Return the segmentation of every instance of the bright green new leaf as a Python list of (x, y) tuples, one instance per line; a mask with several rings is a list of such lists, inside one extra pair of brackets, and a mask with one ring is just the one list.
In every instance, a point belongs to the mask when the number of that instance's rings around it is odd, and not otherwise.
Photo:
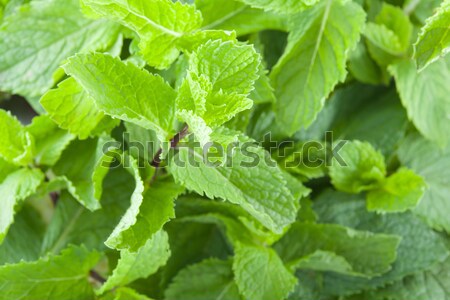
[(14, 165), (7, 162), (2, 158), (0, 156), (0, 183), (11, 173), (19, 168), (19, 167)]
[(404, 55), (410, 44), (410, 40), (412, 35), (413, 27), (406, 14), (399, 8), (389, 4), (383, 3), (381, 10), (373, 22), (369, 22), (366, 27), (364, 34), (367, 40), (367, 47), (370, 54), (377, 63), (382, 66), (387, 66), (395, 60), (400, 58)]
[(0, 157), (1, 157), (8, 162), (17, 165), (26, 165), (32, 162), (34, 154), (34, 138), (22, 125), (11, 113), (0, 109)]
[(10, 226), (14, 220), (14, 214), (18, 204), (29, 196), (33, 194), (44, 179), (44, 174), (38, 169), (21, 168), (7, 176), (0, 185), (0, 193), (1, 197), (0, 202), (1, 207), (0, 214), (0, 243), (2, 242)]
[(110, 116), (130, 122), (148, 129), (154, 130), (162, 141), (172, 138), (172, 128), (175, 115), (175, 101), (176, 95), (174, 91), (160, 76), (151, 74), (146, 71), (140, 69), (132, 63), (126, 63), (105, 54), (95, 53), (94, 54), (78, 55), (71, 57), (62, 68), (77, 81), (94, 100), (99, 109)]
[(386, 173), (386, 168), (383, 155), (372, 147), (368, 142), (353, 141), (346, 143), (338, 154), (341, 159), (337, 159), (335, 155), (332, 160), (332, 164), (329, 169), (331, 180), (333, 184), (337, 189), (350, 193), (361, 193), (359, 192), (370, 190), (376, 187), (384, 180)]
[(75, 137), (67, 131), (61, 129), (50, 119), (48, 115), (42, 115), (34, 118), (31, 124), (27, 127), (27, 131), (31, 133), (35, 140), (35, 149), (34, 160), (37, 165), (45, 165), (50, 166), (56, 163), (64, 150)]
[(220, 29), (228, 31), (236, 31), (237, 35), (241, 36), (267, 29), (278, 30), (286, 30), (286, 16), (250, 7), (238, 1), (222, 0), (195, 0), (196, 8), (202, 13), (203, 19), (203, 25), (202, 29)]
[(114, 20), (135, 31), (140, 37), (139, 47), (142, 55), (149, 65), (162, 69), (169, 67), (177, 58), (180, 52), (177, 46), (178, 41), (184, 34), (189, 33), (197, 29), (201, 26), (202, 20), (201, 14), (191, 5), (169, 0), (156, 0), (152, 1), (140, 0), (81, 0), (82, 6), (87, 7), (87, 11), (92, 12), (96, 15)]
[[(119, 249), (126, 249), (130, 251), (136, 251), (144, 245), (146, 241), (152, 237), (157, 232), (162, 229), (163, 225), (171, 219), (175, 217), (174, 206), (174, 201), (184, 190), (184, 188), (176, 184), (171, 180), (153, 182), (150, 187), (145, 192), (140, 206), (134, 205), (133, 201), (128, 212), (129, 216), (124, 216), (124, 218), (111, 235), (106, 242), (109, 247), (113, 247)], [(134, 211), (134, 215), (130, 214)], [(128, 227), (121, 227), (125, 225)]]
[(245, 3), (253, 7), (259, 8), (270, 11), (275, 11), (279, 13), (288, 14), (292, 14), (300, 11), (310, 7), (314, 5), (320, 1), (320, 0), (276, 0), (275, 1), (271, 0), (238, 0)]
[(357, 45), (365, 18), (365, 13), (358, 5), (350, 1), (340, 0), (325, 0), (302, 12), (292, 17), (291, 31), (285, 52), (272, 71), (271, 77), (275, 88), (277, 99), (276, 109), (278, 122), (285, 133), (291, 135), (299, 129), (308, 127), (314, 120), (319, 112), (323, 107), (325, 100), (337, 84), (345, 79), (347, 73), (345, 68), (349, 51)]
[(93, 132), (96, 132), (102, 123), (108, 123), (112, 126), (105, 132), (108, 133), (119, 122), (111, 119), (102, 112), (97, 109), (94, 101), (73, 78), (69, 78), (59, 84), (57, 89), (51, 90), (41, 98), (40, 103), (49, 114), (52, 120), (56, 122), (60, 127), (67, 130), (73, 134), (77, 135), (81, 139), (85, 139), (93, 135)]
[(447, 79), (450, 78), (450, 57), (447, 57), (434, 63), (421, 72), (418, 73), (413, 61), (406, 60), (391, 66), (389, 70), (395, 78), (396, 86), (403, 104), (408, 113), (408, 117), (425, 137), (443, 146), (449, 142), (448, 125), (450, 121), (450, 86)]
[(402, 212), (416, 207), (424, 194), (426, 188), (426, 184), (423, 178), (419, 176), (412, 171), (406, 168), (402, 168), (387, 178), (381, 183), (379, 187), (367, 193), (367, 209), (370, 211), (375, 211), (383, 213)]
[(434, 15), (429, 18), (425, 21), (425, 25), (421, 30), (418, 38), (414, 46), (414, 57), (420, 71), (427, 67), (427, 66), (441, 57), (446, 55), (450, 50), (450, 0), (444, 0)]
[(274, 250), (260, 246), (246, 246), (242, 245), (236, 248), (233, 263), (233, 270), (236, 283), (240, 292), (247, 299), (284, 299), (295, 287), (297, 280), (283, 264), (283, 263)]
[[(275, 232), (280, 233), (283, 228), (294, 221), (296, 214), (296, 202), (286, 185), (282, 172), (268, 156), (264, 150), (254, 145), (248, 145), (247, 149), (235, 149), (233, 157), (225, 162), (222, 156), (222, 164), (218, 166), (211, 165), (210, 157), (205, 159), (202, 154), (185, 148), (181, 148), (169, 167), (177, 182), (181, 183), (189, 189), (205, 195), (211, 198), (218, 197), (240, 205), (248, 212), (265, 226)], [(248, 138), (240, 136), (240, 143), (249, 142)]]
[(131, 252), (127, 250), (121, 251), (121, 256), (113, 272), (102, 286), (98, 292), (100, 294), (115, 288), (126, 285), (140, 278), (145, 278), (156, 272), (159, 268), (165, 264), (170, 255), (168, 236), (166, 232), (162, 231), (158, 231), (136, 252)]
[(259, 70), (260, 58), (253, 47), (254, 46), (238, 44), (231, 41), (223, 42), (219, 40), (207, 42), (191, 55), (189, 61), (189, 70), (199, 76), (203, 75), (212, 83), (213, 91), (217, 92), (221, 90), (226, 93), (235, 93), (247, 95), (253, 90), (253, 84), (259, 76), (258, 72)]
[[(341, 268), (344, 260), (351, 269), (339, 272), (345, 274), (372, 277), (380, 275), (390, 270), (390, 266), (395, 260), (397, 255), (396, 250), (399, 244), (400, 240), (399, 236), (380, 234), (374, 234), (369, 232), (357, 231), (339, 225), (304, 223), (294, 223), (285, 236), (274, 246), (280, 256), (287, 265), (293, 269), (306, 266), (316, 269), (335, 271)], [(324, 268), (326, 261), (320, 260), (314, 264), (313, 262), (318, 259), (317, 256), (321, 254), (316, 251), (327, 251), (335, 254), (341, 258), (332, 257), (332, 261), (328, 264), (328, 269)], [(336, 266), (336, 260), (339, 260), (339, 266)], [(329, 254), (325, 255), (329, 258)]]
[(107, 49), (116, 40), (119, 32), (119, 26), (107, 21), (93, 21), (85, 18), (79, 10), (78, 1), (74, 0), (63, 1), (53, 0), (49, 1), (34, 1), (19, 7), (17, 13), (13, 13), (6, 17), (0, 29), (0, 89), (32, 97), (39, 97), (55, 84), (54, 74), (65, 58), (76, 53)]
[(99, 258), (99, 254), (95, 252), (89, 252), (83, 247), (77, 247), (73, 246), (65, 250), (58, 256), (50, 255), (34, 262), (21, 262), (17, 264), (5, 265), (0, 267), (0, 286), (2, 290), (0, 297), (1, 300), (21, 299), (25, 300), (46, 299), (89, 300), (94, 298), (92, 287), (88, 280), (88, 275), (89, 271), (97, 262)]
[(243, 299), (240, 295), (233, 276), (231, 261), (224, 261), (216, 259), (209, 259), (188, 267), (180, 271), (169, 286), (165, 293), (165, 299), (170, 300), (208, 300), (212, 299), (235, 300), (239, 300)]

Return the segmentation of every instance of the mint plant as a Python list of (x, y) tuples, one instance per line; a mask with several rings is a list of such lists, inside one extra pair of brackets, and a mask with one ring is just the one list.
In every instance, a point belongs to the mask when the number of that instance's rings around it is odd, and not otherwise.
[(294, 0), (0, 0), (0, 251), (0, 299), (126, 300), (135, 299), (195, 300), (204, 299), (252, 300), (384, 300), (450, 300), (450, 181), (450, 125), (450, 56), (450, 0)]

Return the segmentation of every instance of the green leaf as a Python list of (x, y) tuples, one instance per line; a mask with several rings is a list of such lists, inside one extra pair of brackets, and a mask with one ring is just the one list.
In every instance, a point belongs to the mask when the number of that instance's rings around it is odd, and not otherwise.
[(397, 258), (390, 271), (382, 276), (367, 279), (329, 273), (322, 278), (322, 286), (328, 295), (346, 295), (353, 294), (365, 289), (373, 289), (401, 279), (406, 276), (429, 269), (432, 265), (442, 262), (449, 254), (440, 237), (431, 229), (410, 213), (396, 214), (379, 214), (367, 212), (362, 195), (351, 195), (328, 190), (317, 198), (313, 206), (319, 217), (319, 222), (330, 223), (335, 223), (360, 230), (400, 236), (401, 241), (397, 250)]
[(175, 115), (175, 101), (176, 95), (174, 91), (160, 76), (151, 74), (145, 70), (141, 70), (132, 63), (125, 63), (108, 55), (98, 53), (72, 56), (62, 68), (77, 81), (95, 101), (97, 107), (107, 115), (130, 122), (148, 129), (154, 130), (162, 141), (172, 138), (172, 128)]
[[(398, 155), (401, 162), (415, 171), (424, 178), (428, 186), (428, 188), (418, 206), (413, 212), (420, 216), (432, 227), (437, 230), (444, 230), (450, 233), (450, 222), (448, 215), (450, 212), (450, 202), (448, 196), (450, 193), (450, 181), (447, 175), (450, 164), (450, 145), (443, 149), (416, 134), (409, 136), (401, 145), (399, 149)], [(423, 71), (428, 72), (428, 68)], [(433, 68), (432, 64), (429, 68)]]
[[(142, 240), (135, 240), (133, 228), (137, 223), (137, 229), (142, 230), (142, 228), (147, 229), (137, 222), (141, 216), (139, 215), (141, 206), (143, 202), (143, 194), (145, 189), (144, 184), (141, 178), (136, 160), (130, 157), (129, 168), (134, 178), (135, 184), (135, 188), (131, 196), (129, 207), (113, 231), (108, 238), (105, 243), (109, 248), (115, 248), (123, 250), (129, 247), (128, 240), (123, 241), (123, 232), (130, 230), (129, 232), (131, 239), (134, 243), (140, 243), (141, 246), (149, 239), (154, 228), (150, 228), (146, 233), (150, 233)], [(144, 217), (142, 222), (148, 222)], [(159, 228), (153, 232), (155, 232), (161, 228)], [(125, 237), (129, 237), (126, 234)]]
[(166, 290), (165, 293), (165, 299), (170, 300), (208, 300), (212, 299), (235, 300), (243, 299), (240, 295), (236, 284), (234, 280), (231, 261), (224, 261), (217, 259), (209, 259), (190, 266), (180, 271)]
[(158, 231), (136, 252), (131, 252), (127, 250), (121, 251), (121, 256), (112, 274), (107, 279), (98, 292), (100, 294), (117, 287), (126, 285), (140, 278), (146, 278), (157, 271), (162, 266), (166, 263), (170, 255), (168, 236), (166, 232), (162, 231)]
[(49, 114), (50, 118), (62, 128), (67, 130), (81, 139), (85, 139), (93, 135), (93, 132), (98, 131), (97, 128), (102, 122), (111, 124), (111, 128), (106, 128), (106, 134), (117, 124), (119, 120), (112, 120), (102, 112), (97, 109), (94, 101), (73, 78), (69, 78), (59, 84), (57, 89), (50, 90), (41, 98), (40, 103)]
[[(131, 210), (134, 209), (133, 202), (128, 217), (120, 222), (124, 225), (129, 220), (128, 227), (124, 227), (118, 226), (111, 235), (106, 242), (109, 247), (113, 247), (119, 249), (126, 249), (130, 251), (136, 251), (145, 244), (145, 242), (160, 230), (170, 219), (175, 218), (174, 205), (174, 201), (184, 190), (184, 188), (176, 184), (172, 180), (156, 181), (152, 183), (150, 188), (146, 190), (143, 196), (142, 202), (132, 217)], [(135, 219), (134, 223), (131, 218)]]
[(230, 31), (236, 31), (237, 35), (241, 36), (267, 29), (278, 30), (286, 30), (286, 17), (275, 13), (252, 8), (238, 1), (220, 0), (196, 0), (195, 3), (196, 7), (202, 14), (204, 20), (202, 29), (220, 29)]
[(338, 154), (342, 159), (342, 161), (333, 156), (332, 163), (329, 169), (331, 179), (333, 184), (338, 189), (350, 193), (358, 193), (376, 188), (380, 182), (384, 180), (386, 173), (386, 168), (383, 155), (377, 151), (367, 142), (353, 141), (345, 144), (342, 149)]
[(295, 223), (283, 237), (274, 247), (286, 265), (293, 269), (306, 266), (318, 270), (323, 269), (328, 262), (318, 258), (323, 258), (322, 253), (316, 251), (327, 251), (326, 258), (331, 258), (329, 253), (337, 255), (340, 259), (333, 255), (331, 262), (326, 270), (331, 271), (337, 271), (335, 261), (339, 261), (338, 267), (341, 267), (344, 261), (351, 269), (345, 268), (344, 274), (371, 277), (378, 276), (390, 270), (392, 264), (395, 260), (397, 255), (396, 250), (401, 239), (397, 236), (382, 234), (374, 234), (369, 232), (357, 231), (342, 226), (329, 224)]
[(364, 22), (365, 13), (358, 5), (349, 1), (333, 0), (325, 0), (292, 17), (291, 31), (288, 41), (288, 45), (284, 53), (273, 70), (271, 76), (275, 88), (278, 101), (276, 105), (277, 118), (283, 131), (290, 135), (301, 128), (307, 128), (314, 120), (319, 112), (323, 107), (325, 100), (337, 84), (345, 79), (346, 73), (345, 66), (349, 51), (357, 45)]
[(0, 183), (3, 182), (6, 177), (11, 173), (19, 168), (19, 167), (14, 165), (7, 162), (0, 156)]
[(2, 208), (0, 212), (0, 243), (3, 241), (9, 228), (14, 220), (14, 215), (16, 207), (20, 202), (24, 200), (29, 196), (33, 194), (44, 179), (44, 175), (39, 169), (34, 169), (22, 168), (8, 175), (0, 185), (0, 195), (2, 195)]
[(82, 0), (82, 6), (87, 6), (88, 10), (93, 11), (96, 15), (108, 18), (122, 24), (135, 31), (140, 37), (139, 47), (142, 55), (149, 65), (162, 69), (167, 68), (176, 60), (179, 55), (179, 50), (177, 46), (178, 41), (184, 34), (189, 33), (197, 29), (201, 26), (202, 20), (201, 14), (193, 6), (179, 2), (173, 2), (169, 0), (157, 0), (153, 1), (139, 0)]
[(388, 285), (388, 286), (372, 292), (370, 291), (364, 295), (366, 300), (386, 299), (393, 300), (416, 299), (427, 299), (446, 300), (450, 299), (450, 290), (447, 284), (450, 280), (450, 259), (434, 266), (429, 270), (405, 277), (401, 280)]
[(450, 1), (446, 0), (441, 3), (441, 5), (434, 15), (427, 19), (419, 34), (418, 38), (414, 46), (414, 56), (418, 69), (422, 70), (427, 67), (427, 66), (441, 57), (445, 56), (450, 50)]
[(45, 229), (45, 224), (38, 212), (30, 206), (26, 205), (14, 216), (14, 222), (11, 226), (6, 237), (0, 247), (0, 265), (17, 263), (21, 261), (33, 261), (38, 259), (40, 255), (40, 250)]
[(253, 7), (259, 8), (270, 11), (275, 11), (280, 13), (289, 14), (293, 14), (310, 7), (314, 5), (321, 0), (299, 0), (295, 1), (285, 0), (277, 0), (273, 1), (269, 0), (239, 0)]
[(99, 254), (95, 252), (89, 252), (83, 247), (76, 247), (74, 246), (65, 250), (58, 256), (51, 255), (34, 262), (23, 262), (16, 264), (0, 266), (0, 285), (2, 289), (0, 296), (1, 300), (18, 299), (28, 300), (37, 299), (56, 299), (79, 300), (86, 300), (93, 299), (93, 291), (88, 279), (89, 270), (96, 264), (99, 258)]
[[(431, 65), (420, 73), (418, 74), (413, 61), (403, 61), (391, 66), (389, 70), (395, 78), (397, 89), (400, 95), (402, 102), (408, 113), (408, 117), (425, 137), (443, 146), (447, 144), (449, 140), (448, 130), (447, 125), (450, 120), (450, 102), (448, 96), (450, 92), (450, 87), (447, 83), (450, 73), (450, 58), (447, 57)], [(428, 101), (423, 101), (425, 96)]]
[(382, 213), (403, 212), (417, 206), (425, 192), (426, 186), (424, 179), (416, 174), (412, 171), (406, 168), (400, 168), (397, 172), (390, 176), (377, 188), (368, 192), (366, 201), (368, 211), (374, 211)]
[(0, 136), (2, 137), (0, 140), (0, 157), (1, 157), (8, 162), (17, 165), (26, 165), (32, 162), (34, 154), (34, 137), (28, 132), (25, 129), (15, 116), (12, 116), (11, 113), (0, 109)]
[(368, 51), (377, 63), (382, 66), (386, 66), (404, 55), (410, 44), (410, 40), (412, 35), (413, 27), (407, 15), (398, 7), (389, 4), (383, 3), (381, 10), (373, 22), (368, 23), (364, 32), (367, 42)]
[[(262, 149), (249, 143), (245, 150), (235, 150), (231, 161), (227, 160), (226, 164), (233, 163), (228, 165), (211, 166), (211, 163), (205, 163), (202, 154), (183, 147), (170, 163), (169, 167), (177, 182), (200, 194), (204, 194), (210, 198), (218, 197), (240, 205), (249, 213), (265, 226), (275, 232), (280, 233), (283, 228), (294, 221), (297, 209), (295, 200), (287, 187), (281, 170), (268, 158), (268, 154)], [(240, 143), (250, 142), (247, 137), (240, 137)]]
[(117, 289), (116, 288), (113, 292), (112, 291), (113, 295), (107, 294), (103, 297), (99, 298), (102, 300), (152, 300), (146, 296), (142, 295), (138, 293), (134, 290), (130, 288), (125, 287), (121, 287)]
[(112, 141), (109, 137), (103, 136), (96, 139), (90, 139), (83, 141), (76, 140), (69, 145), (62, 154), (60, 160), (54, 165), (53, 170), (55, 175), (60, 177), (66, 181), (68, 190), (74, 198), (87, 208), (92, 211), (96, 210), (100, 208), (100, 198), (102, 194), (102, 182), (109, 170), (109, 166), (114, 158), (111, 153), (109, 148), (105, 147)]
[(108, 237), (127, 209), (130, 198), (135, 188), (135, 184), (131, 175), (124, 168), (118, 168), (110, 171), (105, 178), (103, 185), (104, 190), (101, 201), (102, 205), (102, 209), (92, 212), (86, 209), (65, 191), (62, 192), (55, 211), (44, 237), (41, 253), (58, 253), (70, 244), (83, 244), (89, 249), (103, 251), (107, 250), (104, 242)]
[(6, 17), (0, 29), (0, 86), (2, 90), (8, 91), (31, 97), (40, 96), (53, 86), (57, 79), (54, 75), (62, 61), (75, 53), (106, 49), (116, 40), (119, 32), (119, 26), (107, 21), (94, 21), (84, 18), (79, 10), (78, 1), (69, 0), (64, 2), (54, 0), (50, 1), (34, 1), (18, 8), (17, 13), (13, 13)]
[(269, 248), (261, 247), (245, 246), (241, 245), (235, 249), (235, 256), (233, 262), (233, 269), (236, 283), (240, 292), (247, 299), (284, 299), (294, 288), (297, 283), (296, 279), (286, 268), (283, 263), (274, 250)]
[(33, 118), (32, 123), (27, 127), (27, 131), (31, 133), (35, 140), (35, 151), (34, 160), (37, 165), (43, 165), (52, 166), (58, 161), (63, 151), (75, 137), (66, 131), (61, 129), (50, 119), (48, 115), (41, 115)]

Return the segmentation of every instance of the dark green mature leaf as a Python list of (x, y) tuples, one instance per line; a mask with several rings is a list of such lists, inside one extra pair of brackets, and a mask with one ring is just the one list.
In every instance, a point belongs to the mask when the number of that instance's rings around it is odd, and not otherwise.
[(327, 191), (320, 196), (314, 207), (319, 216), (319, 221), (326, 223), (336, 223), (356, 229), (401, 236), (401, 241), (397, 251), (397, 259), (389, 272), (382, 276), (369, 279), (365, 279), (333, 274), (325, 274), (323, 280), (324, 292), (329, 295), (350, 295), (365, 289), (373, 289), (380, 287), (409, 275), (426, 270), (431, 266), (444, 260), (449, 254), (440, 237), (418, 219), (410, 213), (381, 215), (367, 212), (364, 203), (359, 195), (350, 195), (331, 191)]
[(19, 8), (17, 13), (13, 13), (6, 17), (0, 29), (0, 88), (4, 90), (32, 97), (40, 96), (50, 88), (60, 75), (54, 77), (55, 72), (64, 59), (76, 53), (107, 49), (117, 38), (119, 27), (110, 22), (104, 21), (94, 21), (84, 18), (79, 10), (78, 1), (70, 0), (64, 2), (54, 0), (50, 1), (34, 1)]
[(175, 115), (175, 91), (159, 76), (153, 75), (129, 62), (125, 63), (109, 55), (94, 53), (95, 54), (78, 55), (71, 57), (62, 68), (79, 83), (95, 101), (97, 107), (106, 114), (155, 131), (162, 142), (173, 136), (172, 128)]
[(401, 162), (415, 171), (424, 178), (428, 186), (428, 188), (424, 195), (422, 200), (419, 205), (413, 212), (422, 217), (429, 225), (437, 230), (444, 230), (450, 233), (450, 221), (448, 217), (450, 210), (450, 200), (448, 196), (450, 193), (450, 183), (448, 173), (450, 166), (450, 145), (443, 149), (416, 134), (410, 136), (402, 143), (398, 153)]
[(83, 247), (70, 247), (62, 252), (59, 256), (50, 255), (34, 262), (21, 262), (17, 264), (0, 266), (0, 285), (3, 291), (0, 295), (0, 299), (4, 300), (17, 299), (31, 300), (38, 299), (56, 299), (79, 300), (88, 300), (93, 298), (93, 291), (91, 286), (88, 281), (88, 275), (89, 271), (97, 262), (99, 258), (99, 254), (95, 252), (89, 252)]
[(338, 82), (343, 81), (346, 75), (345, 66), (349, 50), (356, 46), (363, 24), (365, 16), (364, 11), (356, 4), (349, 1), (333, 0), (327, 0), (319, 3), (311, 8), (292, 17), (291, 32), (289, 37), (287, 49), (280, 60), (274, 68), (271, 75), (278, 99), (277, 106), (277, 118), (283, 130), (290, 135), (302, 128), (307, 128), (315, 119), (322, 108), (326, 99)]
[[(295, 223), (290, 228), (286, 235), (278, 242), (274, 246), (286, 265), (293, 269), (300, 268), (327, 271), (332, 271), (352, 275), (370, 277), (378, 276), (390, 270), (390, 266), (396, 259), (397, 255), (396, 251), (401, 238), (393, 235), (378, 234), (374, 234), (367, 232), (356, 231), (339, 225), (304, 223)], [(325, 260), (323, 252), (327, 252)], [(336, 269), (336, 263), (341, 266)], [(341, 268), (344, 263), (345, 268)]]
[(240, 295), (236, 284), (234, 280), (231, 261), (224, 261), (216, 259), (210, 259), (190, 266), (180, 271), (171, 284), (165, 292), (165, 299), (170, 300), (208, 300), (212, 299), (235, 300), (243, 299)]
[(236, 252), (233, 263), (233, 269), (235, 276), (237, 285), (240, 293), (244, 295), (246, 299), (283, 299), (292, 291), (296, 283), (296, 279), (283, 264), (281, 260), (278, 256), (275, 251), (269, 248), (253, 246), (246, 246), (242, 245), (236, 248)]

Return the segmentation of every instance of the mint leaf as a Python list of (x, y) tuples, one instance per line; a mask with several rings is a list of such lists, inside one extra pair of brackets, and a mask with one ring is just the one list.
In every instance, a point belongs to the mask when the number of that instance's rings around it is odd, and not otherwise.
[[(149, 73), (130, 63), (125, 63), (108, 55), (97, 53), (93, 54), (72, 56), (62, 68), (77, 81), (95, 101), (97, 107), (106, 114), (155, 131), (162, 142), (172, 137), (172, 129), (175, 112), (175, 99), (176, 95), (172, 88), (160, 77)], [(106, 89), (97, 85), (98, 80), (102, 82)]]
[(56, 122), (60, 127), (67, 130), (73, 134), (77, 135), (81, 139), (85, 139), (93, 135), (99, 125), (106, 122), (110, 123), (111, 125), (107, 133), (119, 122), (112, 120), (102, 112), (97, 109), (94, 101), (73, 78), (69, 78), (59, 84), (57, 89), (51, 90), (41, 98), (40, 103), (49, 114), (52, 120)]
[(0, 29), (0, 49), (2, 49), (0, 56), (0, 88), (4, 90), (31, 97), (41, 96), (59, 79), (60, 75), (54, 75), (60, 65), (67, 57), (76, 53), (105, 49), (113, 43), (117, 38), (119, 27), (107, 21), (94, 21), (84, 18), (79, 9), (78, 2), (73, 0), (63, 2), (53, 0), (51, 1), (34, 1), (18, 8), (17, 13), (13, 13), (5, 18)]
[(288, 45), (285, 52), (272, 71), (271, 77), (275, 88), (277, 99), (276, 109), (278, 121), (283, 131), (290, 135), (302, 128), (307, 128), (314, 120), (319, 112), (323, 107), (325, 100), (334, 88), (337, 83), (343, 81), (346, 75), (345, 65), (349, 51), (356, 46), (364, 21), (365, 13), (358, 5), (348, 1), (333, 1), (327, 0), (318, 3), (311, 8), (292, 17), (290, 28), (292, 28), (288, 41)]
[[(338, 273), (360, 276), (372, 277), (380, 275), (390, 270), (390, 266), (395, 260), (397, 255), (396, 250), (401, 239), (395, 235), (375, 234), (368, 232), (356, 231), (339, 225), (304, 223), (294, 223), (285, 236), (274, 246), (286, 265), (293, 269), (301, 267), (308, 267), (316, 270), (341, 271)], [(322, 260), (324, 254), (327, 259)], [(326, 254), (319, 251), (328, 251)], [(325, 267), (324, 264), (330, 264)], [(341, 270), (344, 264), (344, 270)], [(327, 260), (331, 258), (331, 262)]]
[(84, 244), (88, 249), (93, 250), (105, 251), (107, 248), (104, 243), (127, 209), (129, 200), (135, 188), (135, 184), (132, 177), (127, 171), (122, 168), (118, 168), (110, 171), (103, 182), (103, 191), (101, 200), (102, 208), (93, 212), (89, 211), (79, 203), (66, 191), (62, 192), (55, 211), (44, 237), (41, 253), (58, 253), (70, 244)]
[(296, 1), (282, 0), (273, 1), (267, 0), (239, 0), (253, 7), (260, 8), (266, 10), (271, 10), (282, 13), (287, 13), (291, 14), (310, 7), (319, 2), (319, 0), (300, 0)]
[(2, 293), (0, 299), (8, 299), (12, 298), (17, 299), (49, 299), (54, 297), (59, 299), (78, 300), (85, 300), (92, 299), (93, 295), (92, 288), (88, 281), (88, 272), (97, 262), (99, 258), (99, 254), (95, 252), (89, 252), (83, 247), (70, 247), (62, 252), (59, 256), (50, 255), (35, 262), (21, 262), (17, 264), (0, 266), (0, 285), (2, 288)]
[(175, 61), (179, 54), (179, 50), (177, 46), (178, 41), (184, 34), (189, 33), (197, 29), (201, 26), (202, 20), (201, 14), (193, 6), (179, 2), (173, 2), (169, 0), (158, 0), (149, 2), (144, 0), (82, 0), (82, 5), (87, 6), (88, 11), (92, 11), (97, 15), (111, 19), (135, 31), (140, 37), (139, 47), (142, 55), (149, 65), (162, 69), (166, 68)]
[[(267, 29), (280, 30), (286, 30), (286, 20), (285, 16), (270, 12), (250, 7), (238, 1), (218, 0), (196, 0), (195, 3), (197, 9), (202, 12), (203, 20), (203, 29), (220, 29), (228, 31), (236, 31), (237, 35), (241, 36)], [(220, 6), (220, 10), (216, 8)]]
[(441, 57), (446, 55), (450, 50), (450, 37), (449, 33), (450, 23), (450, 1), (445, 0), (437, 10), (436, 13), (425, 21), (425, 25), (422, 27), (417, 40), (414, 46), (414, 57), (420, 71), (427, 67), (427, 66)]
[(403, 212), (409, 209), (416, 207), (424, 194), (426, 188), (426, 184), (423, 178), (417, 175), (412, 171), (406, 168), (402, 168), (390, 176), (377, 188), (367, 193), (367, 208), (369, 211), (386, 212)]
[(329, 169), (332, 182), (337, 189), (350, 193), (357, 193), (375, 188), (379, 183), (383, 181), (386, 174), (386, 168), (383, 155), (377, 151), (367, 142), (353, 141), (344, 145), (339, 153), (342, 160), (337, 160), (337, 158), (333, 156), (332, 163)]
[(2, 138), (0, 141), (0, 156), (8, 162), (17, 165), (26, 165), (32, 162), (34, 154), (34, 137), (28, 132), (25, 129), (16, 117), (12, 116), (10, 112), (0, 110), (0, 135)]
[[(185, 189), (172, 181), (167, 180), (162, 182), (157, 181), (151, 184), (151, 187), (145, 191), (141, 204), (135, 207), (133, 202), (128, 212), (129, 214), (114, 231), (106, 242), (107, 245), (118, 249), (127, 249), (134, 252), (144, 245), (145, 241), (162, 229), (163, 225), (173, 218), (175, 218), (174, 205), (174, 201)], [(130, 222), (126, 228), (121, 226), (126, 222)], [(134, 215), (130, 214), (133, 210)], [(131, 221), (132, 219), (136, 221)]]
[[(447, 144), (449, 140), (446, 125), (449, 119), (450, 105), (447, 97), (450, 87), (446, 84), (446, 80), (449, 76), (450, 70), (450, 58), (447, 57), (431, 65), (420, 73), (417, 72), (413, 61), (406, 60), (391, 66), (389, 70), (395, 79), (397, 88), (403, 105), (407, 110), (409, 118), (423, 135), (427, 138), (443, 146)], [(421, 93), (426, 91), (428, 101), (422, 101)]]
[(35, 140), (35, 156), (34, 160), (37, 165), (45, 165), (50, 166), (55, 164), (59, 159), (64, 150), (74, 138), (74, 136), (66, 131), (61, 129), (46, 115), (42, 115), (34, 118), (31, 124), (27, 127), (27, 131), (31, 133)]
[[(446, 175), (447, 170), (450, 165), (450, 146), (443, 149), (419, 136), (417, 133), (409, 136), (401, 145), (399, 149), (398, 155), (401, 162), (415, 171), (425, 179), (428, 187), (419, 205), (413, 212), (421, 217), (432, 227), (439, 231), (444, 230), (450, 233), (450, 220), (448, 220), (447, 215), (450, 210), (450, 204), (447, 196), (449, 192), (449, 179)], [(423, 71), (424, 72), (428, 71), (428, 68)]]
[(117, 287), (126, 285), (135, 280), (141, 278), (145, 278), (154, 273), (163, 265), (165, 264), (170, 254), (167, 232), (159, 231), (153, 235), (137, 252), (131, 252), (127, 250), (121, 251), (121, 256), (112, 274), (108, 277), (107, 281), (103, 284), (98, 292), (100, 294)]
[(165, 299), (172, 300), (182, 299), (185, 300), (202, 300), (215, 299), (238, 300), (243, 299), (240, 295), (233, 276), (231, 261), (224, 261), (216, 259), (210, 259), (190, 266), (180, 271), (169, 286), (165, 292)]
[(412, 35), (413, 27), (409, 20), (407, 15), (398, 7), (389, 4), (383, 3), (381, 10), (373, 22), (369, 22), (366, 27), (364, 34), (367, 40), (367, 47), (370, 54), (377, 63), (382, 66), (386, 66), (405, 55), (405, 53), (409, 46), (410, 40)]
[(63, 152), (59, 161), (54, 165), (53, 170), (55, 175), (59, 176), (66, 181), (68, 190), (74, 198), (87, 208), (92, 211), (96, 210), (100, 208), (100, 199), (102, 192), (102, 183), (104, 178), (109, 170), (109, 166), (113, 159), (110, 153), (110, 149), (105, 149), (105, 145), (112, 140), (104, 136), (99, 138), (82, 141), (76, 140)]
[(0, 214), (0, 243), (3, 241), (9, 228), (13, 222), (15, 210), (20, 202), (26, 199), (26, 198), (34, 193), (44, 178), (44, 174), (38, 169), (33, 169), (23, 168), (9, 174), (0, 185), (0, 195), (2, 195), (2, 208)]
[(241, 294), (247, 299), (284, 299), (294, 288), (297, 282), (296, 278), (288, 271), (274, 250), (269, 248), (252, 246), (246, 246), (242, 245), (235, 249), (236, 253), (233, 262), (233, 270), (238, 288)]
[[(218, 197), (240, 205), (248, 212), (265, 226), (275, 232), (280, 233), (283, 228), (294, 221), (296, 213), (296, 202), (287, 187), (281, 171), (278, 167), (270, 166), (265, 162), (266, 152), (255, 145), (246, 150), (253, 153), (259, 158), (260, 164), (250, 167), (241, 167), (242, 163), (251, 163), (251, 158), (244, 156), (239, 150), (234, 153), (232, 166), (213, 166), (205, 164), (202, 154), (185, 148), (180, 149), (175, 159), (186, 163), (183, 167), (178, 166), (176, 162), (172, 161), (169, 167), (177, 182), (181, 183), (189, 189), (205, 195), (211, 198)], [(189, 158), (199, 165), (194, 166), (187, 162)], [(244, 137), (240, 137), (241, 142), (249, 141)], [(270, 199), (278, 199), (276, 204)]]

